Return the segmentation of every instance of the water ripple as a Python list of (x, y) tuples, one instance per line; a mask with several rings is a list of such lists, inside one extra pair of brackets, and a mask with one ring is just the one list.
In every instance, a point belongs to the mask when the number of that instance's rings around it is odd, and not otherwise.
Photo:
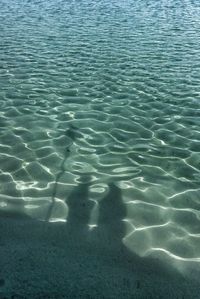
[(127, 209), (125, 245), (139, 255), (157, 255), (166, 256), (175, 261), (199, 263), (199, 227), (200, 133), (199, 129), (200, 121), (199, 80), (200, 66), (199, 17), (200, 7), (197, 2), (188, 0), (180, 1), (114, 1), (66, 1), (26, 1), (22, 3), (17, 0), (13, 3), (3, 0), (0, 4), (1, 25), (0, 29), (0, 91), (0, 211), (26, 214), (36, 219), (66, 220), (68, 213), (66, 199), (80, 183), (83, 174), (91, 177), (90, 195), (96, 203), (95, 208), (98, 212), (98, 203), (112, 181), (121, 189), (124, 203)]

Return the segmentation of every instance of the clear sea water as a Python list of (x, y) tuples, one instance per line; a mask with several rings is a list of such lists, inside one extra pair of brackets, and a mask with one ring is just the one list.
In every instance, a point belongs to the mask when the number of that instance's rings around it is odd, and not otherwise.
[[(180, 265), (187, 262), (200, 263), (200, 77), (200, 2), (193, 0), (99, 0), (47, 0), (0, 0), (0, 211), (2, 216), (23, 217), (27, 216), (34, 219), (49, 221), (67, 221), (70, 208), (68, 200), (74, 192), (79, 200), (83, 193), (87, 195), (92, 207), (88, 216), (88, 224), (91, 229), (97, 225), (99, 220), (99, 204), (109, 193), (111, 197), (119, 196), (126, 213), (120, 216), (126, 227), (126, 234), (123, 238), (124, 245), (140, 256), (153, 255), (166, 257)], [(108, 200), (107, 210), (111, 208)], [(118, 213), (113, 208), (113, 215)]]

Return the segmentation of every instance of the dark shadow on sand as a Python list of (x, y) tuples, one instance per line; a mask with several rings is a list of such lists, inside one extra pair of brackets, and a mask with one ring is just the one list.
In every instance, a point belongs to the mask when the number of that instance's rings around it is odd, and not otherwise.
[[(99, 213), (97, 227), (90, 229), (88, 224), (90, 219), (91, 211), (94, 206), (94, 202), (89, 199), (90, 176), (84, 174), (80, 179), (80, 183), (66, 200), (69, 210), (66, 226), (66, 241), (68, 244), (67, 251), (73, 252), (73, 256), (77, 252), (75, 256), (74, 265), (79, 265), (79, 273), (74, 281), (74, 291), (69, 298), (169, 298), (171, 292), (177, 288), (176, 298), (184, 299), (186, 291), (176, 285), (178, 281), (183, 282), (184, 278), (177, 272), (165, 266), (158, 260), (151, 258), (141, 258), (126, 248), (122, 241), (126, 234), (126, 229), (124, 220), (126, 217), (126, 207), (122, 200), (121, 190), (112, 182), (108, 183), (109, 190), (106, 196), (98, 202), (98, 207)], [(75, 286), (78, 280), (82, 287), (80, 293)], [(85, 280), (86, 276), (93, 277), (88, 285)], [(93, 286), (91, 290), (91, 281)], [(81, 273), (81, 280), (79, 279)]]
[[(9, 225), (1, 217), (1, 240), (10, 240), (12, 234), (14, 240), (10, 245), (16, 244), (16, 249), (10, 248), (3, 250), (4, 245), (0, 246), (0, 254), (5, 256), (6, 267), (1, 268), (0, 277), (5, 283), (0, 289), (0, 298), (56, 298), (106, 299), (140, 299), (169, 298), (180, 299), (199, 298), (199, 286), (189, 283), (176, 271), (165, 266), (158, 260), (151, 258), (141, 258), (126, 248), (122, 241), (126, 233), (124, 218), (126, 218), (126, 207), (122, 200), (121, 191), (113, 182), (109, 182), (109, 190), (105, 197), (98, 202), (99, 215), (96, 227), (90, 229), (89, 224), (91, 213), (95, 203), (89, 199), (89, 190), (91, 183), (90, 175), (83, 175), (80, 179), (78, 185), (66, 200), (69, 210), (66, 223), (52, 223), (33, 221), (15, 221), (14, 225), (11, 222), (12, 233), (6, 234), (4, 229)], [(14, 252), (16, 256), (13, 262), (10, 255)], [(16, 277), (10, 270), (17, 271)]]

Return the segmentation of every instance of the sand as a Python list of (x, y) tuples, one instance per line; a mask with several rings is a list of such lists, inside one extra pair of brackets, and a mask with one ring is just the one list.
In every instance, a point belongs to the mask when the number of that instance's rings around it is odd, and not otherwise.
[(119, 223), (101, 224), (91, 230), (83, 223), (77, 222), (76, 226), (71, 220), (66, 223), (50, 223), (23, 218), (15, 219), (9, 215), (9, 217), (0, 217), (0, 298), (67, 298), (128, 298), (153, 298), (170, 298), (191, 299), (200, 298), (200, 287), (198, 282), (182, 276), (178, 271), (169, 268), (156, 258), (140, 258), (125, 247), (121, 239)]

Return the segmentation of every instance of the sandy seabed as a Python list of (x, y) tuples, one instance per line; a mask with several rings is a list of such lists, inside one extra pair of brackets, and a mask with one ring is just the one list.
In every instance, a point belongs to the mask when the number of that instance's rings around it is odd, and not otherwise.
[(106, 224), (98, 226), (89, 231), (86, 225), (65, 223), (51, 223), (35, 221), (28, 219), (14, 220), (10, 218), (1, 218), (0, 223), (0, 254), (1, 258), (0, 265), (0, 299), (29, 298), (104, 298), (110, 299), (113, 298), (148, 298), (172, 298), (181, 299), (200, 298), (200, 284), (192, 278), (184, 277), (174, 269), (168, 268), (157, 259), (153, 258), (141, 258), (128, 250), (124, 245), (120, 239), (120, 235), (115, 234), (113, 238), (113, 231), (120, 231), (119, 224), (115, 223), (108, 226)]
[[(200, 103), (199, 99), (200, 73), (200, 8), (199, 1), (189, 0), (125, 0), (83, 0), (79, 1), (53, 0), (0, 0), (0, 171), (0, 299), (64, 298), (123, 299), (200, 299), (200, 212), (199, 200), (200, 164)], [(91, 221), (97, 211), (97, 221)], [(60, 221), (52, 223), (52, 218)]]

